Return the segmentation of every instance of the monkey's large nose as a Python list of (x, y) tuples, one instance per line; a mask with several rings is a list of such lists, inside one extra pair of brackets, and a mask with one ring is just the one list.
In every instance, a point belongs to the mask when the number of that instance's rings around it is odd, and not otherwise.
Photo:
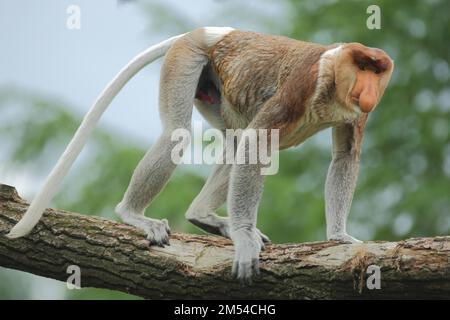
[(373, 110), (377, 103), (378, 95), (375, 89), (367, 88), (362, 91), (357, 100), (360, 108), (362, 112), (367, 113), (371, 112)]

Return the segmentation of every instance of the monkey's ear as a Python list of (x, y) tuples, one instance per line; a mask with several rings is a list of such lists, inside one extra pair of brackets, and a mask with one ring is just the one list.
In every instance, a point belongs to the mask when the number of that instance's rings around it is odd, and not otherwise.
[(365, 47), (365, 46), (357, 44), (351, 44), (348, 48), (352, 57), (354, 63), (360, 70), (364, 70), (368, 69), (373, 71), (377, 74), (382, 73), (388, 71), (392, 69), (393, 63), (389, 56), (381, 49)]

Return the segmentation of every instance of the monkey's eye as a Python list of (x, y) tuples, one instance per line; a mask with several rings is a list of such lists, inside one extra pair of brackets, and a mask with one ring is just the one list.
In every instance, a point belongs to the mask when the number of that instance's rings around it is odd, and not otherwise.
[(365, 71), (365, 67), (364, 64), (360, 63), (359, 62), (358, 67), (361, 71)]
[(375, 72), (375, 74), (379, 74), (382, 72), (378, 69), (376, 69)]

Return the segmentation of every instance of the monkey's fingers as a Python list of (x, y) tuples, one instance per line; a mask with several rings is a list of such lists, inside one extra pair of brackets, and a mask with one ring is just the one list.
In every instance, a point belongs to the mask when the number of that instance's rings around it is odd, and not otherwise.
[(149, 240), (150, 246), (155, 245), (156, 245), (163, 248), (166, 246), (170, 246), (169, 237), (160, 240), (150, 239)]
[(237, 278), (242, 286), (252, 285), (252, 264), (248, 262), (246, 263), (241, 263), (240, 266)]
[(166, 246), (165, 245), (169, 246), (170, 245), (169, 240), (170, 230), (168, 227), (168, 223), (167, 219), (164, 219), (160, 221), (152, 221), (147, 230), (147, 238), (149, 241), (151, 246), (152, 245), (156, 245), (162, 247)]
[(170, 246), (170, 242), (166, 241), (168, 242), (156, 241), (150, 241), (150, 246), (151, 246), (155, 245), (159, 247), (164, 248), (167, 246)]
[(232, 269), (232, 274), (233, 278), (236, 278), (240, 283), (240, 284), (244, 286), (253, 284), (252, 278), (253, 274), (254, 273), (258, 275), (260, 274), (259, 267), (259, 259), (254, 259), (250, 262), (244, 262), (234, 261)]

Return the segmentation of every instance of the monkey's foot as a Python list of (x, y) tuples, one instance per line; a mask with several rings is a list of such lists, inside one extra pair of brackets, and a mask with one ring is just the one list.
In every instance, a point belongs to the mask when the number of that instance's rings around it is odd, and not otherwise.
[(252, 283), (252, 278), (253, 274), (259, 275), (259, 256), (261, 249), (261, 237), (256, 231), (256, 229), (250, 230), (246, 228), (242, 228), (242, 229), (232, 232), (231, 237), (233, 241), (235, 249), (235, 256), (232, 269), (232, 275), (238, 279), (243, 285)]
[(164, 248), (164, 245), (170, 245), (169, 241), (170, 231), (167, 218), (160, 220), (147, 218), (147, 220), (142, 224), (141, 229), (147, 234), (147, 238), (151, 245), (157, 245)]
[(170, 245), (169, 240), (170, 230), (167, 219), (158, 220), (144, 217), (145, 220), (142, 220), (134, 224), (128, 222), (124, 220), (124, 222), (128, 223), (142, 230), (147, 234), (147, 238), (151, 245), (157, 245), (164, 248), (164, 245)]
[(328, 239), (330, 241), (336, 241), (344, 243), (362, 243), (362, 241), (355, 238), (351, 236), (346, 233), (339, 233), (341, 234), (337, 234), (329, 236)]
[(170, 230), (167, 219), (158, 220), (158, 219), (147, 218), (143, 214), (139, 214), (133, 213), (127, 210), (122, 210), (120, 203), (116, 208), (116, 212), (122, 219), (126, 223), (144, 231), (147, 235), (150, 245), (157, 245), (164, 248), (164, 245), (170, 245), (169, 242)]

